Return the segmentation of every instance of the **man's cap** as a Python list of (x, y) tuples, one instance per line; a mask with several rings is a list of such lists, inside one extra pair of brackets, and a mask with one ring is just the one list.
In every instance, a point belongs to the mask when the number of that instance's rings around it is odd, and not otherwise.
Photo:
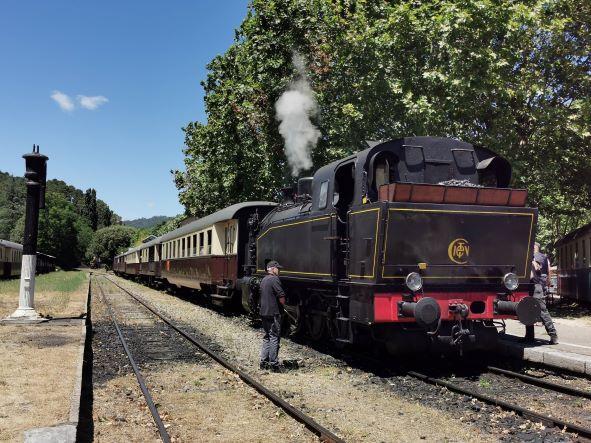
[(267, 269), (274, 268), (274, 267), (279, 269), (283, 268), (277, 261), (273, 260), (268, 262), (266, 267)]
[(540, 243), (539, 242), (535, 242), (534, 245), (535, 246), (539, 248), (540, 248)]

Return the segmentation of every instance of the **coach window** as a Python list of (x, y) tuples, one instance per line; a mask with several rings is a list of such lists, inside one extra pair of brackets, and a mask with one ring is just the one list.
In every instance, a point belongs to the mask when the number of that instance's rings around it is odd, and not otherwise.
[(582, 266), (585, 267), (586, 267), (587, 260), (585, 242), (586, 244), (585, 239), (583, 239), (581, 240), (582, 256)]
[(318, 209), (322, 209), (326, 208), (327, 204), (328, 188), (329, 181), (328, 180), (321, 183), (318, 202)]
[(194, 234), (192, 237), (192, 255), (195, 256), (197, 255), (197, 234)]
[(224, 227), (225, 244), (224, 247), (224, 252), (227, 256), (227, 254), (232, 254), (233, 252), (233, 242), (234, 244), (233, 233), (234, 227), (231, 225)]
[(212, 242), (212, 230), (210, 229), (208, 230), (207, 231), (207, 243), (206, 254), (210, 255), (211, 254)]

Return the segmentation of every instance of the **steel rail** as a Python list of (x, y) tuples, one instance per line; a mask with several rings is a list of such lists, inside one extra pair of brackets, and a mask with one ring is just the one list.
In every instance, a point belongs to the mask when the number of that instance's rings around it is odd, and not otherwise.
[(491, 372), (509, 377), (518, 379), (530, 384), (567, 394), (573, 396), (591, 399), (591, 392), (581, 389), (575, 388), (558, 383), (553, 382), (530, 376), (520, 373), (496, 367), (492, 366), (488, 366), (487, 369)]
[(535, 421), (541, 422), (548, 426), (558, 427), (568, 432), (575, 433), (586, 438), (591, 438), (591, 428), (586, 428), (573, 423), (566, 422), (560, 419), (541, 414), (511, 403), (483, 394), (474, 391), (438, 378), (434, 378), (415, 371), (408, 371), (407, 374), (424, 382), (434, 385), (444, 387), (451, 391), (472, 397), (489, 404), (500, 407), (505, 410), (512, 411), (525, 418)]
[(120, 341), (123, 347), (132, 367), (151, 414), (156, 425), (161, 438), (164, 443), (170, 443), (170, 437), (158, 412), (152, 397), (148, 389), (144, 379), (136, 363), (117, 322), (111, 305), (104, 293), (101, 285), (99, 283), (98, 287), (104, 302), (107, 308), (118, 335)]
[(150, 311), (187, 340), (196, 346), (218, 363), (239, 376), (242, 380), (283, 410), (292, 417), (303, 424), (310, 430), (319, 437), (321, 441), (333, 443), (344, 443), (344, 440), (318, 423), (313, 418), (296, 408), (260, 383), (247, 373), (236, 366), (212, 350), (201, 341), (177, 326), (170, 319), (159, 312), (143, 300), (105, 275), (102, 276), (106, 279), (126, 293)]

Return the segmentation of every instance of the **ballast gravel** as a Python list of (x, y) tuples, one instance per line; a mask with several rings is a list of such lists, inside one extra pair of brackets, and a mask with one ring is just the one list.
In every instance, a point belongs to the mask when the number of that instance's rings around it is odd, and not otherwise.
[(348, 359), (333, 357), (322, 345), (312, 346), (289, 339), (281, 339), (280, 359), (297, 361), (300, 368), (276, 374), (258, 369), (258, 357), (263, 330), (254, 326), (246, 316), (226, 314), (196, 303), (198, 296), (186, 295), (182, 297), (154, 289), (111, 275), (118, 283), (142, 298), (235, 364), (240, 366), (293, 405), (303, 410), (324, 426), (348, 441), (454, 441), (499, 441), (510, 442), (525, 441), (562, 442), (573, 441), (572, 436), (519, 417), (514, 414), (438, 387), (431, 386), (408, 376), (379, 376)]

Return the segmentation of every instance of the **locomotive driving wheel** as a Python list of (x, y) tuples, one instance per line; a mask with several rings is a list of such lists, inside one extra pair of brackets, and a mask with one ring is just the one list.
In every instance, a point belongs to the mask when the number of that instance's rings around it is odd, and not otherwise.
[(317, 295), (312, 295), (305, 314), (305, 323), (307, 335), (313, 340), (318, 341), (325, 337), (326, 331), (326, 325), (327, 319), (325, 306), (321, 296)]
[(285, 322), (288, 328), (289, 334), (294, 334), (296, 335), (304, 331), (304, 320), (302, 312), (302, 308), (299, 304), (297, 305), (285, 305)]
[(324, 337), (326, 329), (326, 323), (325, 316), (321, 314), (308, 314), (306, 317), (306, 330), (308, 335), (312, 340), (316, 341), (320, 341)]

